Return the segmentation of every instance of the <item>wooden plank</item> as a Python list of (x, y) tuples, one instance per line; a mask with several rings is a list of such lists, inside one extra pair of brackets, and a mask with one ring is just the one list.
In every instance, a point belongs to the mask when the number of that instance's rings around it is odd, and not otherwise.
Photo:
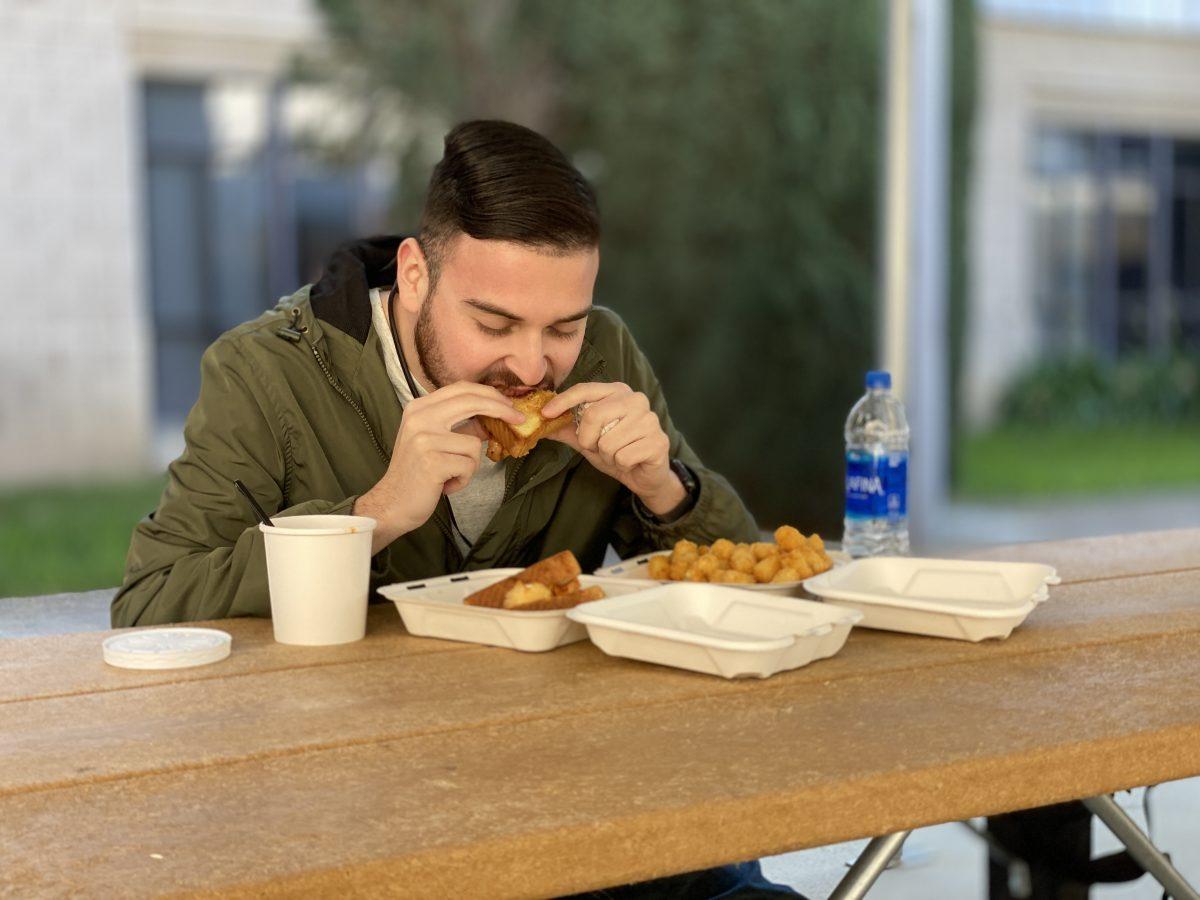
[(1030, 654), (1017, 665), (1005, 657), (918, 670), (903, 679), (887, 674), (822, 681), (771, 680), (729, 695), (650, 701), (624, 708), (510, 722), (492, 726), (28, 793), (0, 798), (0, 886), (20, 896), (85, 890), (89, 893), (135, 895), (210, 889), (248, 896), (314, 896), (390, 889), (420, 896), (556, 894), (976, 815), (983, 815), (1200, 774), (1200, 643), (1192, 633)]
[[(1200, 634), (1200, 612), (1193, 575), (1180, 574), (1058, 587), (1010, 639), (978, 644), (856, 630), (839, 656), (763, 682), (734, 682), (607, 657), (586, 642), (545, 654), (526, 654), (462, 644), (458, 653), (414, 654), (230, 673), (230, 677), (128, 686), (124, 689), (0, 704), (0, 794), (258, 758), (269, 759), (298, 752), (608, 710), (659, 702), (741, 694), (750, 703), (769, 686), (806, 685), (877, 675), (908, 679), (926, 677), (924, 670), (1003, 659), (1022, 666), (1026, 657), (1050, 651), (1161, 635)], [(421, 643), (409, 637), (403, 646)]]
[(233, 651), (229, 659), (210, 666), (164, 671), (133, 671), (114, 668), (103, 663), (101, 644), (104, 639), (120, 631), (81, 633), (0, 641), (0, 707), (10, 701), (129, 689), (149, 685), (213, 680), (238, 675), (433, 653), (462, 652), (469, 644), (414, 638), (407, 634), (393, 605), (370, 607), (367, 636), (362, 642), (328, 647), (295, 647), (275, 643), (270, 619), (246, 618), (184, 624), (222, 629), (232, 634)]

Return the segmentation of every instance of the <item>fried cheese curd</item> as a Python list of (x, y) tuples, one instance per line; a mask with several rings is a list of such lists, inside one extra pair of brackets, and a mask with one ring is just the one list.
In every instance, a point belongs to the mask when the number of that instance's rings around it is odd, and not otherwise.
[(774, 542), (737, 543), (721, 537), (710, 545), (699, 545), (689, 540), (677, 540), (671, 552), (652, 556), (648, 564), (648, 577), (659, 580), (738, 584), (778, 584), (802, 580), (830, 569), (832, 561), (825, 549), (823, 540), (815, 533), (806, 537), (794, 526), (784, 525), (774, 530)]

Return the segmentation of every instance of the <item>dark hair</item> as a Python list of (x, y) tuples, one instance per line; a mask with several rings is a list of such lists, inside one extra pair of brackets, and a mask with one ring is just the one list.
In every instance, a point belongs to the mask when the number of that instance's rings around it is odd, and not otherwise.
[(512, 123), (490, 119), (460, 123), (445, 136), (443, 157), (433, 170), (421, 217), (419, 240), (429, 266), (430, 292), (434, 290), (447, 245), (459, 231), (480, 240), (502, 240), (560, 252), (585, 250), (598, 246), (600, 234), (598, 206), (592, 187), (556, 146), (535, 131)]

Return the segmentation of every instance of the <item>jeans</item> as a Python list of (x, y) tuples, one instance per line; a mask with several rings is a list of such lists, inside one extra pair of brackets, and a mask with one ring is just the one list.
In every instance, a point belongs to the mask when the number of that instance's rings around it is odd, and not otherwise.
[(768, 881), (763, 874), (758, 861), (743, 863), (706, 869), (693, 872), (571, 895), (560, 900), (670, 900), (754, 900), (786, 897), (804, 899), (802, 895), (788, 887)]

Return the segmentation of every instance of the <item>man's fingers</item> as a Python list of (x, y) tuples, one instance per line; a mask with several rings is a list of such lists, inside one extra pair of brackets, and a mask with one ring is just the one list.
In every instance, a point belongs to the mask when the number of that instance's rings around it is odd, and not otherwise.
[(643, 438), (651, 436), (661, 431), (656, 415), (650, 412), (642, 414), (631, 413), (623, 418), (607, 432), (603, 432), (603, 425), (597, 441), (597, 451), (609, 458), (614, 458), (618, 450)]
[(613, 456), (614, 464), (622, 469), (631, 469), (636, 466), (661, 460), (665, 461), (669, 454), (669, 442), (656, 435), (651, 435), (639, 439), (618, 449)]
[(648, 407), (648, 403), (642, 403), (637, 398), (641, 396), (630, 393), (612, 396), (602, 401), (591, 403), (584, 412), (577, 430), (581, 446), (596, 450), (602, 433), (607, 434), (605, 430), (611, 423), (637, 417)]
[(466, 420), (478, 415), (485, 415), (518, 425), (524, 422), (526, 416), (514, 408), (511, 402), (492, 389), (494, 396), (480, 395), (473, 392), (461, 393), (443, 397), (437, 392), (410, 404), (410, 414), (421, 426), (449, 430)]
[(441, 454), (430, 463), (436, 477), (443, 483), (443, 492), (448, 494), (460, 490), (468, 484), (474, 475), (479, 465), (479, 456), (473, 458), (456, 453), (446, 452)]
[(575, 385), (551, 399), (542, 410), (543, 418), (554, 418), (581, 403), (594, 403), (616, 394), (627, 394), (631, 389), (625, 384), (617, 382), (610, 383), (592, 382)]

